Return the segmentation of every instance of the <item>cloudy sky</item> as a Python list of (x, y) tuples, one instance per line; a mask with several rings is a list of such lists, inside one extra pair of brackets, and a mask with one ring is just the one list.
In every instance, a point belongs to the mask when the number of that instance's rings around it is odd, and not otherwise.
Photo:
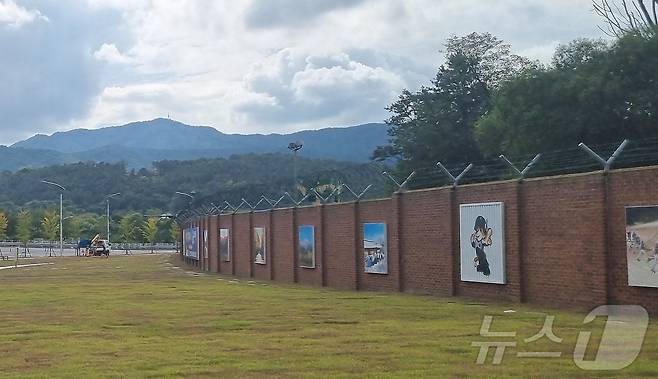
[(93, 128), (169, 116), (188, 124), (213, 126), (221, 131), (235, 133), (271, 133), (380, 121), (387, 117), (384, 109), (403, 88), (414, 89), (429, 81), (442, 61), (441, 48), (447, 36), (489, 31), (510, 43), (517, 53), (548, 62), (556, 45), (580, 37), (602, 37), (588, 0), (149, 0), (0, 0), (0, 143), (8, 144), (33, 135), (77, 128)]

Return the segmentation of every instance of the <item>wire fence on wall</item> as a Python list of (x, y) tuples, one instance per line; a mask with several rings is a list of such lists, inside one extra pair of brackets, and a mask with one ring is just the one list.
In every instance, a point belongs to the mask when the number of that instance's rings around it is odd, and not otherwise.
[[(382, 175), (391, 192), (447, 186), (454, 186), (505, 180), (523, 180), (529, 178), (598, 171), (606, 172), (612, 169), (658, 165), (658, 138), (623, 140), (618, 143), (601, 144), (590, 146), (582, 143), (571, 148), (511, 157), (501, 155), (492, 159), (454, 164), (440, 162), (430, 165), (416, 168), (402, 175), (397, 175), (384, 171)], [(348, 183), (338, 183), (334, 185), (325, 185), (320, 188), (306, 188), (292, 192), (286, 192), (275, 198), (262, 195), (256, 199), (242, 199), (237, 203), (221, 200), (185, 209), (176, 215), (176, 221), (180, 224), (186, 223), (203, 216), (248, 212), (322, 204), (358, 201), (372, 198), (371, 193), (381, 194), (381, 191), (373, 191), (374, 183), (361, 188), (352, 188)]]

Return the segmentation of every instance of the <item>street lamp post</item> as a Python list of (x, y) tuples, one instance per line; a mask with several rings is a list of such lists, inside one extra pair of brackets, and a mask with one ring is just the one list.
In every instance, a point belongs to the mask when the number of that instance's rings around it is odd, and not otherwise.
[(116, 193), (106, 196), (106, 203), (107, 207), (106, 208), (107, 228), (107, 232), (108, 250), (110, 247), (110, 199), (113, 197), (119, 196), (122, 194), (120, 193)]
[(63, 193), (66, 189), (66, 188), (59, 184), (52, 182), (44, 180), (41, 180), (42, 183), (54, 186), (60, 189), (63, 192), (60, 192), (60, 223), (59, 227), (60, 235), (60, 256), (63, 256)]
[[(194, 199), (194, 196), (192, 194), (178, 191), (176, 191), (175, 194), (187, 197), (190, 199), (188, 205), (188, 206), (191, 205)], [(194, 193), (193, 191), (192, 193)]]
[[(194, 197), (192, 194), (178, 191), (176, 191), (175, 194), (189, 198), (188, 207), (185, 209), (190, 208), (195, 198)], [(181, 248), (181, 255), (182, 253), (182, 246)], [(193, 190), (192, 193), (195, 193)], [(183, 212), (185, 210), (184, 208)]]
[(292, 151), (293, 153), (293, 165), (294, 185), (294, 193), (296, 198), (297, 188), (297, 152), (302, 149), (303, 145), (303, 141), (296, 141), (298, 142), (293, 142), (288, 145), (288, 149)]

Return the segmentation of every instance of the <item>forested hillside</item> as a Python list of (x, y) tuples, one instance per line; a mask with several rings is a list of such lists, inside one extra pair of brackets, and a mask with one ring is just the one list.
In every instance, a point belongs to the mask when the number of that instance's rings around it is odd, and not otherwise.
[[(291, 154), (249, 154), (216, 159), (204, 159), (192, 161), (163, 161), (154, 163), (154, 169), (126, 170), (124, 163), (80, 163), (35, 169), (24, 169), (13, 173), (6, 171), (0, 174), (0, 208), (13, 213), (20, 208), (43, 208), (57, 205), (59, 193), (56, 188), (43, 184), (41, 180), (53, 181), (67, 188), (64, 194), (64, 203), (67, 211), (72, 213), (89, 212), (103, 212), (105, 205), (105, 196), (118, 192), (122, 195), (112, 199), (112, 208), (117, 212), (133, 211), (145, 213), (149, 210), (176, 211), (187, 205), (187, 198), (175, 195), (175, 191), (196, 192), (195, 204), (221, 203), (225, 200), (238, 203), (242, 197), (252, 200), (264, 195), (275, 197), (293, 189), (293, 160)], [(373, 194), (383, 194), (382, 165), (369, 163), (363, 164), (327, 160), (297, 159), (299, 181), (307, 187), (339, 180), (356, 188), (361, 188), (374, 183)]]
[[(226, 159), (203, 159), (192, 161), (162, 161), (154, 163), (154, 169), (127, 170), (124, 163), (80, 163), (0, 173), (0, 240), (9, 240), (42, 238), (53, 241), (53, 231), (59, 223), (59, 189), (41, 182), (46, 179), (64, 186), (64, 237), (69, 240), (92, 236), (97, 233), (106, 234), (106, 196), (117, 193), (111, 200), (113, 241), (172, 241), (176, 232), (171, 220), (158, 217), (163, 213), (175, 213), (187, 207), (228, 201), (236, 205), (244, 198), (253, 203), (257, 202), (262, 194), (275, 200), (285, 192), (295, 192), (292, 154), (249, 154), (232, 156)], [(328, 160), (316, 160), (298, 157), (297, 162), (298, 180), (297, 193), (316, 187), (320, 192), (331, 192), (330, 188), (342, 182), (359, 191), (372, 183), (372, 188), (367, 194), (372, 197), (385, 195), (385, 183), (382, 175), (383, 165), (376, 163), (363, 164)], [(177, 191), (194, 194), (195, 200), (190, 204), (188, 197), (177, 195)], [(351, 198), (346, 194), (342, 194), (347, 201)]]

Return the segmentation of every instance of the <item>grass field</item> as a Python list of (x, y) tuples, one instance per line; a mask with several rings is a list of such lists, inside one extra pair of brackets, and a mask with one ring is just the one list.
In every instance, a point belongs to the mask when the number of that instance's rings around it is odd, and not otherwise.
[[(5, 377), (264, 377), (495, 377), (649, 377), (658, 374), (658, 326), (651, 325), (641, 354), (634, 364), (620, 372), (589, 372), (578, 369), (573, 362), (572, 354), (578, 331), (593, 329), (593, 339), (600, 338), (603, 322), (582, 329), (583, 313), (564, 312), (517, 304), (487, 305), (464, 300), (382, 293), (354, 292), (261, 283), (183, 271), (175, 257), (155, 256), (116, 256), (108, 260), (93, 258), (57, 258), (54, 265), (0, 271), (0, 376)], [(494, 315), (492, 331), (517, 331), (517, 338), (499, 338), (493, 340), (516, 341), (518, 346), (507, 351), (501, 365), (491, 365), (491, 355), (484, 366), (474, 364), (479, 350), (471, 342), (492, 340), (479, 336), (483, 315)], [(563, 339), (561, 344), (544, 338), (531, 344), (522, 340), (540, 331), (546, 314), (556, 315), (554, 333)], [(559, 351), (561, 358), (516, 358), (518, 351)]]

